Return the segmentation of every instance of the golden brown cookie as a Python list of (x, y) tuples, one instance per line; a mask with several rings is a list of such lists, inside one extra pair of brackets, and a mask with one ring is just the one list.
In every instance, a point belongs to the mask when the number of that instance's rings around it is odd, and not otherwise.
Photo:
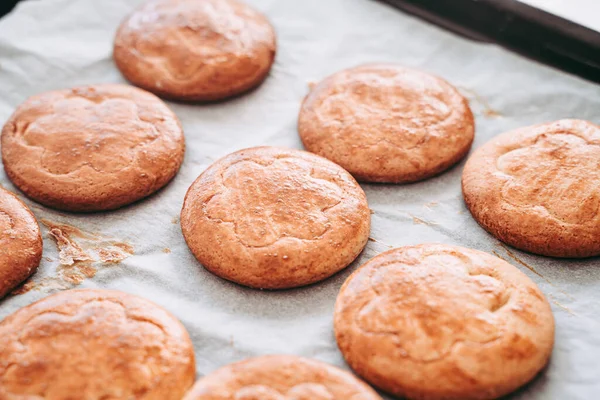
[(43, 244), (38, 224), (34, 216), (26, 205), (10, 192), (0, 186), (0, 299), (35, 272), (41, 260)]
[(334, 320), (336, 337), (340, 349), (350, 366), (367, 381), (392, 394), (415, 399), (488, 399), (500, 397), (527, 383), (547, 364), (554, 343), (554, 319), (549, 305), (543, 294), (529, 278), (507, 262), (483, 252), (445, 244), (426, 244), (390, 250), (370, 260), (350, 276), (342, 287), (336, 303)]
[(146, 91), (123, 85), (104, 84), (49, 92), (31, 97), (18, 107), (2, 129), (2, 157), (7, 175), (27, 196), (40, 203), (57, 209), (82, 212), (114, 209), (144, 198), (167, 184), (175, 175), (183, 161), (184, 141), (182, 129), (176, 115), (159, 99)]
[(299, 115), (298, 130), (302, 141), (307, 150), (332, 160), (347, 170), (359, 181), (400, 183), (418, 181), (435, 175), (449, 168), (463, 158), (470, 148), (474, 135), (474, 122), (472, 113), (466, 100), (454, 87), (441, 78), (419, 71), (392, 64), (369, 64), (342, 71), (327, 78), (315, 87), (305, 99)]
[(199, 380), (184, 398), (184, 400), (381, 400), (380, 396), (372, 389), (351, 374), (328, 364), (318, 361), (296, 356), (275, 355), (258, 357), (231, 364), (221, 368)]
[(180, 400), (196, 379), (193, 346), (185, 329), (177, 319), (163, 309), (144, 299), (118, 291), (85, 289), (60, 292), (20, 309), (0, 323), (0, 399), (36, 399), (55, 400), (79, 398), (92, 399), (109, 399)]
[(557, 122), (522, 128), (497, 136), (475, 152), (468, 161), (463, 172), (462, 184), (465, 201), (474, 218), (482, 227), (502, 241), (517, 248), (534, 253), (556, 257), (584, 257), (600, 255), (600, 127), (589, 122), (576, 120), (563, 120)]
[(154, 0), (146, 3), (136, 10), (122, 23), (116, 35), (114, 46), (114, 59), (125, 78), (134, 84), (162, 96), (175, 99), (193, 101), (204, 101), (219, 100), (245, 92), (257, 86), (266, 78), (274, 60), (276, 48), (275, 32), (265, 16), (237, 0)]
[(352, 177), (339, 166), (318, 156), (298, 150), (269, 147), (256, 147), (235, 152), (215, 162), (192, 184), (186, 196), (181, 214), (181, 227), (188, 246), (203, 266), (220, 277), (251, 287), (269, 289), (291, 288), (323, 280), (349, 265), (363, 249), (367, 242), (370, 228), (370, 213), (364, 192)]

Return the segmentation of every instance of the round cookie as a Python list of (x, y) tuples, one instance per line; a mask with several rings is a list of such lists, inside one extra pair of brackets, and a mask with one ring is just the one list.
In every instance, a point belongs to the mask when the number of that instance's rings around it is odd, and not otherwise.
[(350, 174), (334, 163), (313, 154), (296, 150), (271, 147), (256, 147), (235, 152), (215, 162), (192, 184), (186, 196), (181, 214), (181, 227), (187, 244), (198, 260), (206, 269), (223, 278), (251, 287), (267, 289), (278, 289), (296, 287), (323, 280), (349, 265), (359, 254), (367, 243), (370, 227), (370, 212), (364, 192)]
[(497, 136), (479, 149), (470, 157), (463, 172), (462, 184), (464, 199), (472, 215), (482, 227), (502, 241), (517, 248), (534, 253), (556, 257), (584, 257), (600, 255), (600, 127), (589, 122), (577, 120), (562, 120), (551, 123), (522, 128)]
[(41, 260), (43, 245), (39, 227), (34, 216), (26, 205), (10, 192), (0, 186), (0, 299), (25, 280), (36, 271)]
[(383, 400), (376, 392), (351, 374), (323, 362), (295, 356), (276, 355), (258, 357), (231, 364), (221, 368), (199, 380), (184, 398), (184, 400), (336, 400)]
[(71, 399), (77, 393), (87, 399), (111, 399), (180, 400), (193, 383), (195, 378), (195, 367), (193, 346), (185, 329), (177, 319), (163, 309), (144, 299), (118, 291), (82, 289), (60, 292), (20, 309), (0, 323), (0, 398), (42, 398), (48, 400)]
[(534, 283), (516, 268), (501, 259), (480, 251), (440, 244), (425, 244), (390, 250), (370, 260), (351, 275), (341, 289), (336, 303), (334, 321), (336, 338), (340, 349), (352, 369), (370, 383), (396, 396), (418, 399), (486, 399), (497, 398), (514, 390), (531, 380), (548, 362), (554, 342), (554, 319), (548, 302)]
[(467, 101), (456, 89), (443, 79), (426, 73), (392, 64), (369, 64), (341, 71), (327, 78), (316, 86), (304, 100), (299, 116), (298, 129), (302, 142), (307, 150), (329, 159), (346, 169), (359, 181), (401, 183), (418, 181), (435, 175), (449, 168), (463, 158), (469, 150), (474, 136), (474, 120)]
[(210, 101), (219, 100), (245, 92), (257, 86), (266, 78), (275, 58), (276, 40), (273, 28), (264, 16), (250, 7), (235, 0), (154, 0), (144, 4), (130, 15), (121, 25), (116, 35), (113, 56), (117, 66), (125, 77), (134, 84), (164, 97), (187, 101)]
[(49, 92), (31, 97), (18, 107), (2, 129), (2, 157), (7, 175), (27, 196), (40, 203), (58, 209), (81, 212), (115, 209), (143, 198), (163, 187), (173, 178), (183, 161), (184, 143), (182, 128), (175, 114), (157, 97), (145, 91), (124, 85), (104, 84)]

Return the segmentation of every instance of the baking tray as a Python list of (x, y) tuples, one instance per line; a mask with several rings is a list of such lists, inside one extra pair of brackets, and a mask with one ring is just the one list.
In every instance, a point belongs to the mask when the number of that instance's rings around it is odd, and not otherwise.
[[(372, 212), (371, 242), (352, 266), (322, 283), (299, 289), (272, 292), (247, 289), (215, 277), (199, 266), (183, 241), (178, 218), (185, 192), (194, 179), (216, 159), (240, 148), (267, 145), (302, 148), (296, 129), (298, 109), (311, 84), (340, 69), (368, 62), (396, 62), (438, 74), (455, 84), (469, 99), (476, 117), (475, 149), (495, 135), (517, 127), (568, 117), (600, 122), (600, 86), (524, 58), (495, 45), (464, 39), (374, 0), (246, 0), (269, 17), (278, 33), (278, 53), (271, 75), (258, 90), (226, 102), (207, 105), (169, 103), (184, 126), (187, 148), (182, 170), (165, 189), (143, 201), (113, 212), (80, 215), (54, 211), (24, 199), (41, 223), (44, 239), (44, 257), (39, 270), (19, 293), (0, 301), (0, 319), (35, 300), (69, 287), (112, 288), (149, 298), (177, 316), (189, 331), (196, 350), (198, 377), (228, 363), (260, 354), (285, 353), (312, 357), (347, 368), (335, 344), (332, 326), (333, 307), (338, 290), (349, 274), (364, 262), (391, 247), (427, 242), (455, 244), (486, 251), (508, 260), (538, 284), (551, 303), (557, 323), (556, 344), (549, 367), (535, 381), (509, 398), (516, 399), (594, 399), (600, 391), (600, 264), (597, 258), (584, 260), (560, 260), (531, 255), (506, 247), (481, 229), (466, 210), (459, 187), (463, 163), (434, 178), (410, 185), (363, 184)], [(111, 60), (112, 38), (119, 23), (141, 0), (45, 0), (24, 2), (0, 21), (0, 121), (5, 121), (21, 101), (38, 92), (84, 84), (124, 81)], [(97, 248), (128, 249), (117, 263), (96, 261), (93, 271), (80, 271), (82, 265), (61, 266), (55, 241), (49, 236), (49, 228), (56, 225), (85, 250), (97, 255)], [(10, 190), (19, 192), (0, 170), (0, 183)]]
[(401, 9), (472, 39), (497, 43), (526, 56), (575, 74), (596, 82), (600, 82), (600, 33), (569, 20), (515, 0), (382, 0)]

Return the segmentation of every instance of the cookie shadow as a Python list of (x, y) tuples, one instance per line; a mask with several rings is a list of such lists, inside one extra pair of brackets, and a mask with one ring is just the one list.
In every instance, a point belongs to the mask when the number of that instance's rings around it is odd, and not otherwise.
[(266, 290), (250, 288), (221, 278), (208, 271), (198, 262), (197, 266), (201, 271), (201, 278), (211, 289), (206, 294), (210, 298), (211, 306), (217, 308), (222, 312), (232, 315), (243, 315), (261, 319), (282, 321), (317, 315), (329, 315), (333, 316), (334, 306), (339, 290), (349, 275), (373, 255), (366, 255), (364, 250), (349, 266), (326, 279), (319, 282), (297, 288), (273, 290)]
[(502, 400), (523, 400), (530, 399), (533, 393), (538, 393), (542, 394), (540, 398), (545, 398), (544, 393), (548, 394), (548, 390), (546, 389), (549, 379), (547, 374), (549, 369), (552, 362), (552, 356), (549, 362), (530, 382), (529, 382), (515, 391), (511, 393), (500, 398)]

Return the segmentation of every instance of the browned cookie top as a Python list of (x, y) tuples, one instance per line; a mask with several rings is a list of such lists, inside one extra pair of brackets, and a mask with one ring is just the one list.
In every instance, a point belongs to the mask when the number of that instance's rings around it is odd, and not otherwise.
[(352, 177), (343, 169), (327, 160), (303, 151), (270, 147), (258, 147), (235, 152), (212, 164), (191, 186), (186, 196), (181, 215), (181, 224), (184, 236), (192, 252), (207, 269), (222, 277), (251, 287), (276, 289), (304, 285), (321, 280), (344, 268), (361, 252), (367, 241), (370, 227), (370, 213), (364, 192)]
[(369, 64), (342, 71), (327, 78), (315, 87), (305, 99), (299, 117), (298, 128), (300, 136), (307, 150), (325, 157), (339, 164), (360, 180), (379, 182), (406, 182), (420, 180), (439, 173), (457, 162), (469, 151), (474, 135), (474, 125), (473, 116), (467, 102), (454, 87), (442, 79), (426, 73), (392, 64)]
[(0, 299), (36, 271), (41, 259), (43, 245), (39, 227), (35, 218), (27, 206), (14, 195), (0, 186)]
[(7, 175), (28, 197), (51, 207), (73, 211), (90, 211), (114, 209), (145, 197), (162, 187), (175, 175), (183, 160), (184, 142), (182, 129), (176, 116), (160, 99), (145, 91), (123, 85), (104, 84), (49, 92), (33, 96), (20, 105), (4, 126), (2, 133), (2, 157)]
[(128, 80), (137, 85), (160, 95), (183, 100), (217, 100), (243, 92), (257, 85), (266, 77), (274, 60), (276, 45), (274, 30), (266, 18), (250, 7), (235, 0), (154, 0), (146, 3), (136, 10), (122, 23), (115, 38), (114, 57), (117, 66)]
[(484, 228), (504, 242), (521, 249), (535, 253), (558, 257), (586, 257), (600, 254), (600, 127), (589, 122), (577, 120), (562, 120), (551, 123), (522, 128), (497, 136), (475, 152), (466, 164), (463, 174), (463, 193), (467, 205), (474, 217)]
[(228, 365), (200, 379), (183, 400), (381, 400), (377, 393), (365, 384), (350, 374), (328, 364), (300, 357), (278, 355), (280, 356), (263, 356)]
[(351, 367), (369, 382), (395, 395), (422, 399), (485, 399), (496, 398), (514, 390), (529, 381), (546, 365), (553, 347), (554, 335), (554, 321), (549, 304), (535, 284), (515, 267), (500, 259), (483, 252), (442, 244), (425, 244), (394, 249), (377, 256), (358, 269), (344, 284), (337, 299), (335, 311), (335, 332), (339, 347)]
[(190, 387), (195, 379), (194, 351), (188, 334), (178, 320), (161, 308), (141, 298), (117, 291), (85, 289), (60, 292), (19, 310), (0, 323), (0, 398), (59, 400), (76, 398), (97, 399), (112, 399), (179, 400)]

